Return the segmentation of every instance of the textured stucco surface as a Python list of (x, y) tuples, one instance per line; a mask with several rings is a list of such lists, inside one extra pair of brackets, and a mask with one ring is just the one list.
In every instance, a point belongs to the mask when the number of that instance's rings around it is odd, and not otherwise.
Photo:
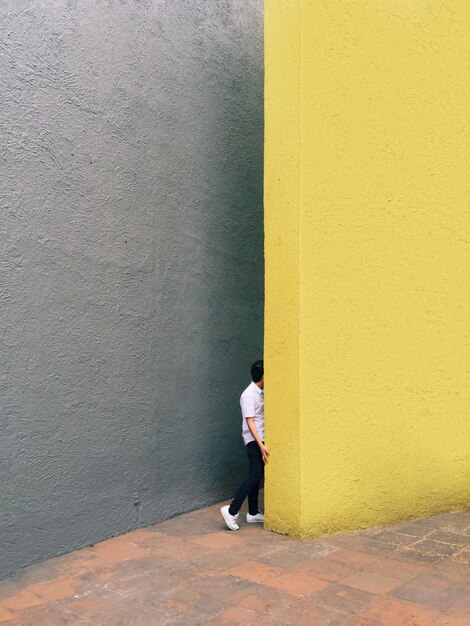
[(300, 535), (301, 492), (300, 487), (300, 422), (299, 417), (300, 385), (299, 252), (299, 206), (300, 180), (299, 60), (300, 48), (299, 27), (298, 0), (286, 0), (281, 3), (272, 1), (265, 4), (265, 183), (264, 187), (266, 272), (265, 277), (265, 368), (266, 372), (265, 397), (266, 440), (271, 453), (266, 469), (265, 493), (266, 521), (274, 530)]
[(47, 557), (229, 496), (246, 461), (240, 435), (239, 394), (249, 381), (249, 364), (261, 356), (263, 316), (262, 156), (263, 114), (262, 3), (258, 0), (142, 0), (44, 1), (6, 0), (0, 6), (1, 97), (0, 101), (2, 258), (1, 294), (0, 578)]
[[(463, 0), (407, 2), (324, 0), (280, 3), (268, 0), (266, 9), (266, 207), (266, 326), (265, 333), (267, 442), (271, 449), (266, 495), (269, 528), (304, 536), (363, 527), (470, 506), (470, 365), (468, 269), (470, 265), (470, 154), (469, 3)], [(292, 295), (290, 309), (279, 303), (279, 293)], [(288, 250), (284, 264), (279, 249)], [(290, 490), (297, 494), (291, 501), (286, 496)]]

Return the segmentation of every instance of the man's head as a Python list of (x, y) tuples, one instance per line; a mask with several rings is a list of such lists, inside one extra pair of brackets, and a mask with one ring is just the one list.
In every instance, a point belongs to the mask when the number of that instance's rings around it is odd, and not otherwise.
[(251, 367), (251, 371), (252, 381), (256, 384), (262, 389), (264, 386), (264, 365), (263, 360), (257, 360)]

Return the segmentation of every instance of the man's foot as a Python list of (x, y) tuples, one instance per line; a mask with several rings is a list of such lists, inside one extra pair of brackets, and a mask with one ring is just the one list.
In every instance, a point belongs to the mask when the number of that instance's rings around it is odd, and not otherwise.
[(246, 518), (247, 523), (264, 523), (264, 517), (263, 513), (259, 512), (255, 515), (250, 515), (248, 512)]
[(229, 512), (229, 505), (222, 507), (220, 510), (223, 517), (227, 526), (230, 530), (238, 530), (239, 528), (238, 524), (236, 522), (237, 519), (239, 514), (232, 516)]

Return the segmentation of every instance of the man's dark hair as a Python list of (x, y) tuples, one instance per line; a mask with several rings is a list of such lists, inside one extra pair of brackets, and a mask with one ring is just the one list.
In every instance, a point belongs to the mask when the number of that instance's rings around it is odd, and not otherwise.
[(255, 383), (259, 382), (262, 378), (264, 374), (264, 365), (263, 360), (257, 360), (251, 367), (251, 374), (253, 382)]

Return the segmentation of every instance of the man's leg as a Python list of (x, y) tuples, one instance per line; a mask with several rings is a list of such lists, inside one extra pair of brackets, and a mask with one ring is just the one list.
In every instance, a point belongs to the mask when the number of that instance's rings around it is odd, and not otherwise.
[(258, 481), (253, 487), (248, 494), (248, 511), (250, 515), (256, 515), (259, 513), (258, 498), (261, 481), (264, 475), (264, 464), (261, 453), (257, 445), (257, 454), (254, 454), (250, 462), (253, 466), (253, 472), (261, 477)]
[(250, 515), (257, 515), (259, 511), (258, 499), (259, 493), (260, 482), (258, 482), (251, 490), (248, 495), (248, 511)]
[(253, 494), (253, 503), (256, 498), (256, 511), (252, 512), (250, 501), (249, 502), (250, 514), (255, 514), (259, 512), (257, 506), (259, 486), (264, 470), (264, 465), (260, 449), (256, 442), (249, 442), (246, 446), (249, 462), (249, 475), (240, 486), (229, 508), (229, 513), (233, 516), (238, 513), (245, 499), (249, 494)]

